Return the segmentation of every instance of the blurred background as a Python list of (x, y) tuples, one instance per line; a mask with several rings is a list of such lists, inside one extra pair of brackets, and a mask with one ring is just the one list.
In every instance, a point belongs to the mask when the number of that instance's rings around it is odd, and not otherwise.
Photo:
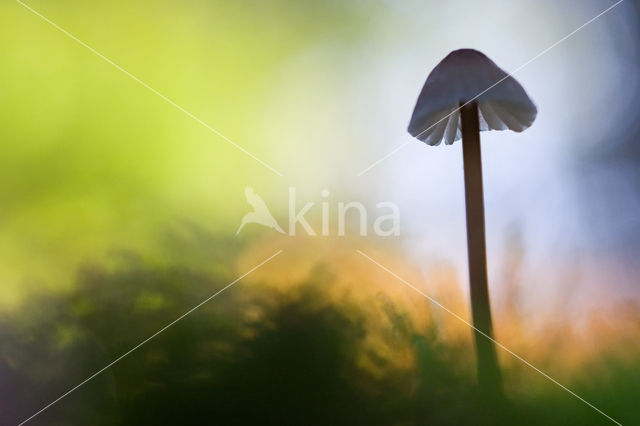
[[(431, 147), (412, 140), (405, 130), (418, 94), (430, 70), (453, 49), (478, 48), (510, 73), (615, 3), (603, 0), (447, 1), (183, 1), (93, 2), (32, 0), (25, 3), (283, 174), (272, 172), (15, 1), (0, 3), (0, 401), (0, 424), (17, 424), (219, 289), (281, 249), (284, 253), (30, 422), (36, 424), (224, 423), (229, 424), (458, 424), (462, 423), (601, 424), (609, 420), (508, 354), (500, 353), (507, 399), (499, 409), (485, 402), (475, 386), (472, 337), (469, 328), (355, 252), (360, 249), (464, 318), (468, 318), (465, 224), (461, 145)], [(482, 132), (489, 277), (497, 339), (624, 425), (640, 423), (640, 263), (640, 108), (640, 9), (637, 1), (626, 0), (514, 74), (539, 108), (537, 120), (526, 132)], [(321, 225), (320, 202), (330, 203), (329, 236), (285, 235), (251, 224), (235, 237), (242, 216), (250, 210), (243, 189), (248, 186), (260, 194), (281, 224), (288, 223), (288, 189), (295, 186), (298, 205), (317, 203), (306, 218), (317, 231)], [(399, 237), (359, 237), (357, 220), (343, 237), (337, 235), (335, 207), (338, 202), (361, 201), (375, 218), (377, 202), (396, 202), (401, 216)], [(396, 154), (369, 168), (400, 145)]]

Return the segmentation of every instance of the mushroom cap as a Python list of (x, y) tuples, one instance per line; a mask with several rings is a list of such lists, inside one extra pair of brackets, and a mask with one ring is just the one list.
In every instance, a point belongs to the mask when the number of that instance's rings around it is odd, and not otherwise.
[(441, 61), (429, 75), (418, 98), (408, 129), (411, 135), (430, 145), (437, 146), (443, 139), (448, 146), (461, 138), (461, 124), (459, 107), (463, 104), (473, 100), (478, 103), (479, 125), (481, 131), (510, 129), (517, 132), (521, 132), (531, 126), (537, 115), (537, 109), (520, 84), (481, 52), (471, 49), (461, 49), (452, 52)]

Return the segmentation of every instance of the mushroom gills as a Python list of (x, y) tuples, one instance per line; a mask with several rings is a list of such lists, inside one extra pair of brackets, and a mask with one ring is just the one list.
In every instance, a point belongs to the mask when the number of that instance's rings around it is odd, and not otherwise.
[(448, 120), (444, 137), (445, 137), (445, 144), (450, 145), (461, 137), (460, 124), (460, 114), (457, 108), (450, 113)]
[[(480, 121), (485, 121), (487, 128), (484, 130), (505, 130), (507, 127), (503, 121), (498, 117), (496, 113), (492, 107), (491, 102), (480, 102), (479, 107), (479, 113)], [(481, 128), (482, 131), (482, 125)]]
[(438, 120), (431, 130), (431, 134), (428, 137), (426, 142), (430, 145), (435, 146), (439, 145), (442, 141), (445, 131), (448, 125), (448, 119), (447, 115), (451, 112), (445, 112), (444, 116)]
[[(517, 132), (521, 132), (530, 126), (536, 118), (537, 110), (524, 107), (498, 101), (485, 100), (478, 103), (479, 131), (510, 129)], [(431, 115), (422, 131), (413, 136), (432, 146), (438, 146), (444, 141), (447, 146), (462, 138), (459, 107), (449, 109), (445, 109)]]
[(415, 137), (431, 146), (436, 146), (440, 144), (448, 124), (449, 116), (453, 110), (446, 109), (431, 115), (421, 131), (416, 133), (414, 136)]
[(535, 113), (511, 107), (505, 105), (499, 102), (490, 102), (490, 107), (495, 113), (496, 117), (510, 129), (517, 132), (521, 132), (530, 126), (535, 118)]

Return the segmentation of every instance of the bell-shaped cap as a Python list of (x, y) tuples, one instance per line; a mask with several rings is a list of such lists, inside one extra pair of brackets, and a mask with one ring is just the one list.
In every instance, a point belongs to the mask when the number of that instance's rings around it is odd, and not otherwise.
[(439, 145), (443, 139), (447, 145), (461, 138), (460, 106), (472, 100), (477, 101), (480, 131), (509, 129), (518, 132), (529, 128), (537, 116), (537, 109), (520, 84), (481, 52), (471, 49), (461, 49), (452, 52), (435, 67), (428, 77), (418, 98), (408, 129), (411, 135), (430, 145)]

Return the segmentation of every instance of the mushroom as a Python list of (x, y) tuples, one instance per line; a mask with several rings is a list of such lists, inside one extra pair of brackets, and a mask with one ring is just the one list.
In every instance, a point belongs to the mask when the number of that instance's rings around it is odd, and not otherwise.
[(408, 129), (411, 135), (432, 146), (439, 145), (443, 139), (448, 146), (462, 137), (462, 128), (460, 120), (462, 106), (471, 106), (477, 103), (479, 127), (479, 131), (508, 129), (520, 132), (531, 126), (537, 115), (537, 109), (520, 84), (481, 52), (471, 49), (461, 49), (452, 52), (439, 63), (429, 75), (418, 98)]
[(519, 133), (530, 126), (536, 118), (537, 109), (520, 84), (481, 52), (471, 49), (461, 49), (452, 52), (439, 63), (429, 75), (418, 98), (408, 129), (411, 135), (432, 146), (439, 145), (443, 139), (448, 146), (461, 137), (463, 154), (469, 273), (471, 307), (477, 356), (478, 381), (481, 388), (501, 395), (501, 376), (494, 343), (487, 274), (481, 155), (479, 131), (511, 129)]

